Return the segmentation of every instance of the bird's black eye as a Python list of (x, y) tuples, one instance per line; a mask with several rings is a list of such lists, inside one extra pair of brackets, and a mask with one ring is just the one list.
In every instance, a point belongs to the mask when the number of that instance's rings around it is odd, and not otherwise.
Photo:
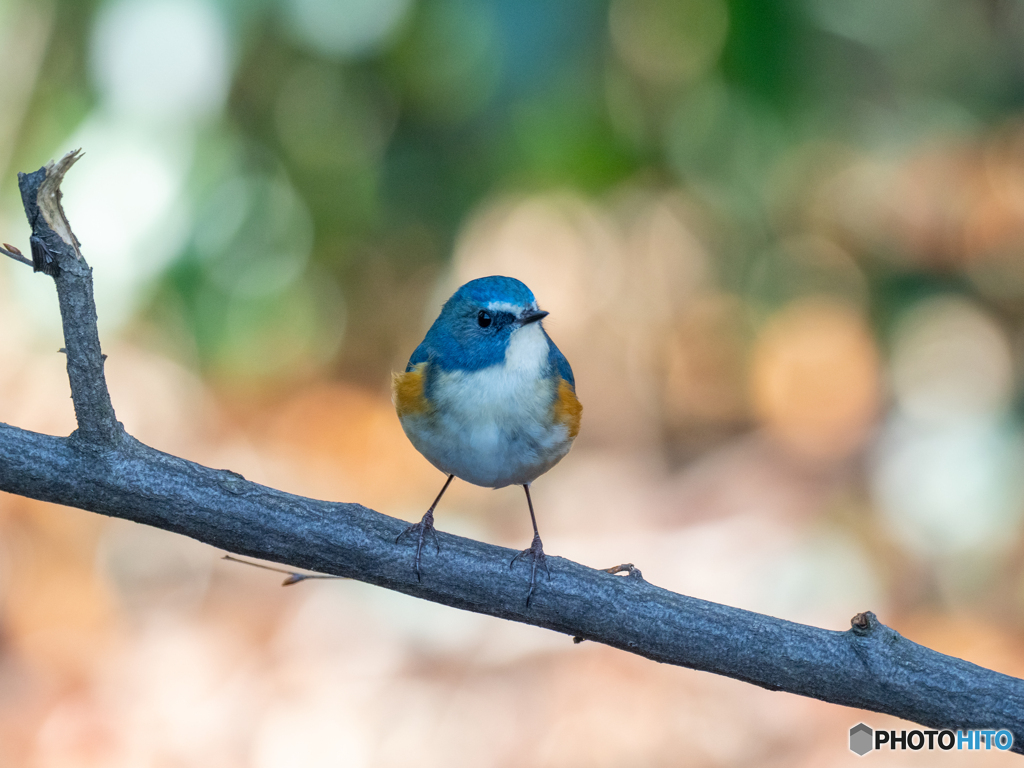
[(477, 320), (478, 324), (481, 328), (485, 328), (489, 327), (492, 323), (492, 317), (488, 312), (481, 310), (477, 316)]

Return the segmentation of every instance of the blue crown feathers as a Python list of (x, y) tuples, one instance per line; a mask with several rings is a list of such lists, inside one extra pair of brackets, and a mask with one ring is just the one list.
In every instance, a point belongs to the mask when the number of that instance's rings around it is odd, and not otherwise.
[(470, 281), (459, 288), (446, 304), (459, 303), (468, 301), (482, 306), (497, 301), (523, 306), (535, 303), (534, 295), (525, 284), (514, 278), (502, 276), (489, 276)]

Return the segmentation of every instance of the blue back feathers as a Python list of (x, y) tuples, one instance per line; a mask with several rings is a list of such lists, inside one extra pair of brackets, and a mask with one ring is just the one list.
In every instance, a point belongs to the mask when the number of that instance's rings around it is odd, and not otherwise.
[[(434, 367), (447, 371), (455, 370), (474, 371), (501, 363), (504, 359), (510, 336), (516, 326), (511, 322), (512, 316), (497, 317), (489, 328), (481, 328), (477, 321), (478, 313), (494, 302), (500, 302), (524, 308), (535, 303), (534, 295), (526, 285), (513, 277), (491, 276), (473, 280), (461, 286), (445, 304), (423, 341), (412, 354), (406, 369), (410, 370), (419, 363), (430, 361)], [(562, 378), (574, 386), (573, 374), (568, 362), (545, 332), (549, 347), (549, 362)], [(430, 384), (428, 371), (428, 390)]]

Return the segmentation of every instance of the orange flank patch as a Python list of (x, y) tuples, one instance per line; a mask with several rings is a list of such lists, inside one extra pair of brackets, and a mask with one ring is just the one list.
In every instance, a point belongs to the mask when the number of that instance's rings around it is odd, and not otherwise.
[(576, 395), (572, 386), (562, 378), (559, 383), (556, 399), (554, 405), (554, 414), (555, 422), (567, 425), (570, 439), (575, 439), (579, 430), (582, 411), (582, 406)]
[(424, 362), (416, 365), (411, 371), (393, 374), (392, 379), (393, 402), (400, 417), (416, 414), (423, 413), (430, 409), (424, 394), (425, 371), (428, 363)]

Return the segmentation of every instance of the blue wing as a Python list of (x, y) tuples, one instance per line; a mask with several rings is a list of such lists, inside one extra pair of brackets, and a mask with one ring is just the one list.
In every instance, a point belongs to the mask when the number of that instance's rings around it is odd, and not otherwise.
[(549, 348), (549, 363), (554, 366), (561, 378), (567, 381), (575, 390), (575, 382), (573, 372), (569, 363), (565, 357), (550, 338), (548, 336)]

